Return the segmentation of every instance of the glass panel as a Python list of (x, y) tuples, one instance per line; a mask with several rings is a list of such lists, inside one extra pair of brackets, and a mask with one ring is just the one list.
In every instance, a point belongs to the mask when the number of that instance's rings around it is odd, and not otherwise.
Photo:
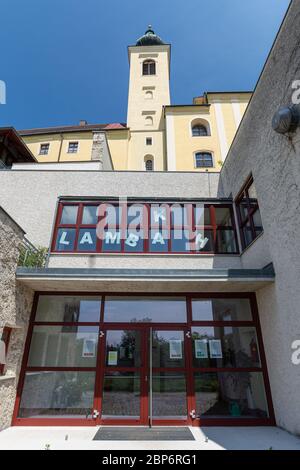
[(40, 372), (30, 372), (26, 373), (19, 413), (18, 417), (25, 418), (91, 418), (91, 412), (93, 407), (95, 379), (95, 372), (55, 372), (44, 371)]
[(67, 206), (63, 206), (62, 214), (61, 217), (60, 224), (76, 224), (77, 219), (78, 207), (77, 205), (71, 206), (73, 205), (65, 205)]
[(200, 229), (196, 230), (196, 234), (195, 243), (191, 244), (191, 248), (196, 250), (198, 252), (212, 252), (214, 244), (213, 243), (213, 231), (211, 230), (198, 230)]
[(35, 321), (54, 322), (99, 322), (100, 318), (100, 309), (101, 299), (96, 297), (63, 296), (40, 295), (39, 298)]
[(200, 226), (209, 225), (211, 224), (210, 211), (208, 207), (203, 208), (205, 207), (204, 206), (200, 204), (197, 204), (194, 210), (195, 218), (195, 222), (196, 226)]
[(139, 367), (141, 364), (141, 357), (142, 353), (141, 348), (141, 332), (137, 330), (109, 330), (106, 335), (106, 366), (125, 367)]
[[(145, 214), (145, 209), (144, 205), (138, 204), (134, 204), (130, 206), (129, 206), (127, 210), (127, 224), (129, 229), (135, 230), (142, 225), (143, 225), (143, 221)], [(131, 224), (131, 226), (128, 225)]]
[(156, 330), (158, 331), (153, 331), (152, 354), (153, 368), (185, 367), (184, 344), (184, 331), (160, 331)]
[(227, 298), (221, 299), (192, 299), (192, 316), (194, 321), (251, 321), (252, 319), (251, 308), (249, 299), (233, 299)]
[(124, 244), (126, 253), (127, 252), (143, 252), (144, 250), (144, 241), (143, 237), (144, 237), (143, 231), (136, 230), (138, 231), (130, 230), (132, 231), (128, 231), (126, 235), (127, 237)]
[(235, 234), (234, 230), (217, 230), (217, 251), (220, 253), (235, 253), (237, 252), (237, 248), (236, 243)]
[(246, 372), (195, 373), (196, 414), (204, 418), (265, 418), (269, 417), (262, 373), (258, 372)]
[(118, 230), (111, 229), (107, 229), (106, 231), (105, 229), (105, 236), (102, 242), (102, 251), (105, 252), (120, 252), (121, 250), (121, 232)]
[(255, 226), (258, 227), (262, 227), (262, 221), (260, 213), (260, 211), (258, 208), (253, 215), (252, 218), (253, 216), (253, 221)]
[(185, 234), (184, 230), (171, 230), (171, 251), (174, 252), (181, 252), (179, 253), (185, 252), (189, 252), (190, 250), (190, 245), (189, 241), (185, 236)]
[(116, 228), (116, 227), (121, 225), (122, 219), (122, 208), (121, 206), (117, 206), (106, 204), (102, 204), (106, 209), (106, 221), (108, 225), (106, 225), (110, 228)]
[(184, 297), (125, 297), (105, 297), (105, 307), (104, 318), (106, 322), (154, 322), (159, 323), (163, 322), (168, 323), (186, 323), (186, 301)]
[(255, 327), (251, 326), (243, 327), (233, 327), (229, 326), (221, 327), (192, 327), (193, 349), (193, 365), (196, 367), (252, 367), (260, 367), (260, 361), (258, 344)]
[(124, 418), (122, 419), (130, 418), (132, 419), (140, 417), (140, 379), (139, 374), (128, 372), (113, 372), (105, 376), (104, 381), (102, 407), (102, 419), (113, 418)]
[(97, 237), (96, 234), (96, 229), (80, 229), (79, 234), (77, 246), (77, 249), (81, 251), (86, 251), (95, 252), (96, 250)]
[(151, 227), (154, 228), (166, 228), (168, 225), (169, 210), (169, 206), (166, 204), (157, 205), (153, 204), (155, 205), (151, 205)]
[(90, 206), (84, 206), (83, 209), (82, 224), (90, 225), (94, 225), (97, 224), (98, 219), (97, 214), (98, 206), (96, 205), (92, 205)]
[(221, 208), (215, 207), (215, 211), (216, 223), (218, 226), (232, 226), (232, 220), (230, 208), (226, 208), (222, 207)]
[(75, 240), (76, 234), (76, 229), (72, 229), (66, 228), (67, 229), (59, 228), (57, 232), (57, 236), (55, 248), (56, 251), (65, 251), (69, 252), (74, 251)]
[(153, 418), (168, 419), (186, 419), (187, 415), (186, 390), (186, 383), (185, 374), (181, 373), (161, 373), (153, 375), (152, 386), (152, 410)]
[(243, 232), (246, 246), (248, 246), (253, 240), (254, 239), (251, 226), (249, 222), (243, 227)]
[(99, 327), (63, 326), (34, 326), (28, 362), (28, 366), (43, 367), (47, 366), (52, 367), (96, 367), (96, 362)]
[(244, 198), (237, 204), (239, 208), (242, 221), (244, 221), (248, 216), (248, 208), (247, 199)]
[(170, 207), (171, 223), (172, 227), (184, 228), (182, 227), (187, 226), (188, 226), (189, 220), (192, 217), (192, 213), (193, 209), (191, 204), (187, 204), (184, 206), (176, 204), (171, 204)]
[(157, 230), (153, 229), (152, 231), (151, 229), (151, 237), (149, 241), (149, 251), (154, 252), (167, 252), (168, 250), (168, 245), (169, 239), (168, 230)]

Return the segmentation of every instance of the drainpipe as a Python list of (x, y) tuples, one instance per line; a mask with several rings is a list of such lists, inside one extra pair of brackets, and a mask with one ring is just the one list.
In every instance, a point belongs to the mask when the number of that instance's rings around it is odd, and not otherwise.
[(61, 154), (63, 139), (63, 135), (64, 134), (60, 133), (60, 145), (58, 157), (58, 161), (59, 163), (61, 158)]

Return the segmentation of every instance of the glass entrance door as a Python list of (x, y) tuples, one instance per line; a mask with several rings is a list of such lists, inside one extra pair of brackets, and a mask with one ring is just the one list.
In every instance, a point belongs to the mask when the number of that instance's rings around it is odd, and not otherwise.
[(99, 382), (101, 398), (99, 421), (103, 424), (138, 424), (147, 425), (174, 422), (184, 423), (188, 421), (187, 385), (187, 374), (186, 331), (182, 329), (170, 329), (159, 327), (135, 327), (131, 326), (119, 328), (117, 326), (103, 332), (103, 340), (101, 357), (105, 360)]
[(107, 424), (142, 424), (146, 422), (147, 382), (148, 378), (146, 374), (145, 360), (146, 352), (145, 344), (146, 340), (146, 332), (145, 328), (141, 328), (129, 326), (121, 329), (117, 327), (110, 328), (103, 332), (103, 337), (102, 354), (100, 354), (104, 360), (100, 382), (101, 406), (100, 404), (101, 413), (100, 418), (102, 423)]
[(183, 329), (171, 329), (160, 327), (152, 327), (149, 333), (150, 337), (149, 358), (150, 375), (149, 386), (149, 424), (160, 424), (179, 421), (181, 425), (188, 420), (188, 402), (187, 398), (188, 394), (187, 371), (187, 350), (186, 345), (188, 333)]

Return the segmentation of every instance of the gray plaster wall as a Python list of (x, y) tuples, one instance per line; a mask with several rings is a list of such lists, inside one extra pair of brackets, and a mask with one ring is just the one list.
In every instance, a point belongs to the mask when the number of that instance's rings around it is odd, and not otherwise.
[(251, 172), (253, 175), (263, 222), (264, 234), (241, 257), (242, 267), (252, 267), (259, 259), (263, 259), (263, 263), (273, 262), (276, 274), (276, 283), (257, 292), (257, 297), (276, 417), (278, 425), (296, 434), (300, 434), (300, 366), (293, 365), (291, 359), (292, 352), (291, 345), (295, 339), (300, 339), (300, 254), (299, 245), (300, 223), (300, 128), (290, 135), (280, 135), (273, 131), (271, 124), (273, 115), (279, 107), (292, 104), (292, 82), (300, 78), (300, 0), (294, 0), (287, 15), (258, 83), (254, 94), (221, 171), (219, 191), (220, 196), (236, 196)]
[(52, 225), (54, 221), (57, 200), (59, 196), (140, 197), (164, 197), (201, 198), (216, 197), (219, 178), (219, 173), (190, 173), (144, 172), (66, 171), (52, 171), (40, 169), (42, 171), (18, 170), (0, 172), (0, 200), (3, 207), (26, 231), (28, 239), (34, 244), (49, 247)]
[(10, 426), (16, 393), (16, 389), (27, 331), (28, 323), (33, 297), (33, 292), (26, 286), (17, 283), (15, 273), (19, 256), (19, 248), (25, 232), (0, 208), (0, 337), (1, 337), (4, 326), (13, 326), (10, 339), (4, 376), (0, 376), (0, 430)]

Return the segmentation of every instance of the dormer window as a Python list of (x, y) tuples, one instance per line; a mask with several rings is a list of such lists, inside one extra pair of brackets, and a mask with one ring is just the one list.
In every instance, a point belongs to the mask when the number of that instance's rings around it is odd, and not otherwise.
[(143, 63), (143, 69), (142, 67), (143, 75), (155, 75), (156, 73), (156, 64), (154, 60), (145, 60)]

